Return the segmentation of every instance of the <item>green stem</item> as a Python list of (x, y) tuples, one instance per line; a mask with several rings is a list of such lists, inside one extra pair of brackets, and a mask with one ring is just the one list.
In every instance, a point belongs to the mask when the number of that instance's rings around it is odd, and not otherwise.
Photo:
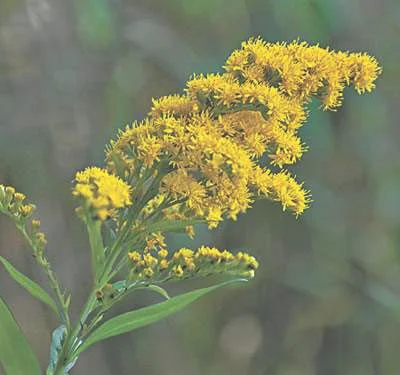
[(89, 239), (91, 251), (92, 269), (92, 274), (96, 284), (99, 279), (99, 273), (104, 267), (105, 258), (104, 247), (101, 231), (101, 227), (102, 223), (98, 220), (92, 220), (91, 218), (87, 218), (86, 223)]
[[(101, 321), (103, 319), (99, 318), (103, 315), (119, 302), (129, 294), (134, 291), (148, 289), (148, 286), (144, 286), (140, 284), (136, 286), (128, 286), (126, 290), (123, 291), (113, 299), (110, 303), (105, 306), (102, 307), (91, 320), (88, 326), (85, 330), (85, 334), (81, 336), (81, 340), (82, 339), (88, 336), (93, 330)], [(79, 348), (77, 347), (76, 346), (75, 350)]]
[(120, 246), (126, 237), (129, 233), (129, 231), (128, 224), (125, 229), (118, 237), (114, 245), (111, 249), (109, 258), (107, 259), (103, 269), (103, 271), (99, 278), (99, 284), (103, 285), (104, 284), (110, 279), (110, 273), (112, 270), (113, 266), (121, 251), (120, 248), (123, 246)]
[(105, 255), (101, 231), (101, 222), (91, 220), (88, 218), (86, 223), (89, 236), (89, 240), (92, 253), (92, 264), (94, 279), (94, 286), (80, 315), (78, 322), (72, 330), (68, 327), (67, 337), (59, 355), (55, 370), (53, 375), (64, 375), (65, 367), (77, 358), (76, 351), (80, 345), (80, 341), (99, 323), (101, 315), (111, 308), (121, 298), (117, 298), (110, 305), (104, 306), (100, 309), (90, 321), (86, 329), (82, 331), (89, 317), (97, 308), (96, 291), (104, 286), (109, 280), (116, 262), (123, 249), (124, 242), (130, 233), (132, 223), (136, 220), (143, 208), (155, 195), (154, 191), (159, 185), (163, 176), (160, 172), (150, 183), (143, 195), (137, 202), (124, 224), (110, 250)]
[(67, 333), (67, 337), (59, 356), (54, 373), (54, 375), (64, 375), (64, 371), (66, 366), (75, 359), (73, 356), (74, 350), (75, 350), (80, 339), (79, 335), (90, 314), (95, 307), (97, 301), (96, 298), (96, 294), (97, 286), (95, 286), (90, 294), (77, 322), (73, 330)]
[(59, 283), (51, 267), (50, 263), (46, 257), (42, 249), (39, 249), (28, 234), (24, 223), (22, 223), (1, 206), (0, 207), (0, 212), (4, 214), (14, 221), (16, 227), (21, 233), (28, 244), (32, 249), (37, 263), (44, 271), (49, 281), (52, 290), (56, 297), (56, 303), (58, 310), (58, 315), (60, 319), (65, 325), (69, 329), (70, 325), (70, 321), (69, 314), (68, 310), (69, 306), (68, 298), (66, 299), (62, 291)]
[(35, 258), (38, 265), (42, 267), (50, 283), (50, 286), (57, 298), (58, 314), (63, 323), (64, 323), (69, 330), (70, 325), (70, 321), (68, 309), (68, 303), (63, 294), (59, 283), (53, 271), (49, 262), (42, 251), (39, 251), (26, 231), (26, 228), (22, 225), (16, 223), (16, 227), (22, 234), (25, 239), (33, 250), (34, 254), (36, 255)]
[(143, 208), (154, 196), (154, 189), (158, 186), (160, 182), (163, 177), (163, 175), (160, 171), (159, 174), (153, 179), (145, 192), (142, 197), (138, 202), (136, 206), (132, 207), (131, 212), (134, 213), (129, 216), (124, 224), (124, 228), (120, 232), (114, 244), (110, 250), (108, 259), (105, 260), (105, 262), (102, 274), (98, 278), (100, 284), (106, 283), (110, 278), (110, 274), (116, 261), (121, 253), (123, 241), (129, 236), (129, 232), (131, 229), (131, 224), (136, 220), (140, 213)]

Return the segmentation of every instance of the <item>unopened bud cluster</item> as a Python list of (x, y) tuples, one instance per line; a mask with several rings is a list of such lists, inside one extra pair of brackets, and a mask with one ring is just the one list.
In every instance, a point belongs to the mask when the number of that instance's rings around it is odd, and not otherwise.
[(32, 243), (34, 250), (36, 256), (40, 255), (47, 243), (47, 241), (44, 233), (40, 231), (40, 220), (32, 219), (31, 218), (36, 209), (35, 205), (29, 203), (25, 203), (25, 195), (15, 191), (14, 187), (8, 186), (0, 185), (0, 211), (13, 219), (19, 229), (25, 232)]

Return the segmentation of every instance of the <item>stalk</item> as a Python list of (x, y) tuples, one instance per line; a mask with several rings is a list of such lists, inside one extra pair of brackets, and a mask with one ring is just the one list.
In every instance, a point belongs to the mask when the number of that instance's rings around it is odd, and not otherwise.
[(38, 249), (26, 231), (25, 226), (17, 224), (16, 227), (20, 231), (27, 242), (32, 249), (35, 256), (35, 259), (38, 264), (44, 271), (49, 281), (50, 286), (56, 297), (56, 303), (59, 311), (58, 312), (59, 317), (66, 326), (68, 330), (71, 324), (70, 321), (68, 307), (69, 303), (67, 298), (66, 300), (60, 286), (60, 285), (51, 267), (50, 263), (45, 256), (43, 252)]

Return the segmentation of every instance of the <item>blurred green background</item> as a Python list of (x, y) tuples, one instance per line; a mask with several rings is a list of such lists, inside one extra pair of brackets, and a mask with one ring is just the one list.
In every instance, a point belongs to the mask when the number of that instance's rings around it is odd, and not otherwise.
[[(227, 222), (212, 233), (199, 227), (199, 235), (193, 242), (182, 237), (169, 238), (171, 246), (209, 244), (234, 250), (245, 249), (258, 257), (261, 263), (256, 279), (245, 287), (222, 290), (204, 298), (182, 312), (150, 327), (106, 341), (83, 354), (72, 374), (202, 375), (398, 375), (400, 371), (400, 130), (397, 119), (399, 115), (400, 4), (398, 0), (15, 0), (0, 0), (0, 183), (14, 185), (36, 203), (49, 241), (49, 256), (63, 284), (73, 291), (73, 313), (77, 313), (90, 287), (88, 246), (83, 227), (74, 214), (70, 191), (74, 173), (88, 165), (102, 163), (104, 145), (120, 127), (144, 116), (151, 106), (151, 98), (180, 91), (191, 72), (217, 72), (228, 56), (246, 37), (259, 35), (269, 41), (290, 41), (296, 38), (336, 49), (368, 52), (378, 58), (384, 70), (374, 93), (360, 96), (350, 89), (345, 94), (344, 106), (336, 112), (322, 112), (313, 103), (309, 122), (301, 131), (303, 139), (311, 148), (293, 170), (312, 192), (314, 203), (299, 220), (270, 202), (260, 202), (236, 222)], [(30, 298), (0, 269), (0, 292), (11, 306), (43, 364), (47, 363), (50, 334), (56, 323), (44, 306)], [(44, 280), (14, 228), (1, 217), (0, 222), (0, 253), (37, 280)], [(123, 311), (157, 301), (158, 297), (143, 293), (126, 302), (118, 311)], [(208, 285), (206, 280), (179, 285), (179, 290)]]

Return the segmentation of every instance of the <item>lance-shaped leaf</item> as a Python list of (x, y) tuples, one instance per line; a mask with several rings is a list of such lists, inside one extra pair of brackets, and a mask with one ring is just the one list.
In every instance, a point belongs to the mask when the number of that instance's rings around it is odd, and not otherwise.
[(120, 334), (126, 333), (158, 321), (184, 308), (202, 296), (218, 288), (234, 283), (248, 281), (244, 279), (235, 279), (209, 287), (195, 290), (169, 299), (165, 301), (143, 308), (123, 314), (111, 319), (103, 324), (93, 332), (77, 351), (76, 356), (95, 343)]
[(41, 371), (38, 360), (31, 348), (23, 333), (5, 302), (0, 297), (0, 363), (5, 372), (6, 375), (41, 375)]
[(33, 281), (13, 267), (11, 263), (4, 258), (0, 256), (0, 261), (13, 279), (17, 282), (24, 288), (34, 297), (40, 300), (52, 308), (57, 315), (58, 310), (54, 300), (50, 297), (48, 293), (43, 290), (37, 283)]
[(128, 285), (126, 280), (122, 280), (112, 283), (112, 287), (116, 289), (118, 292), (122, 292), (127, 291), (132, 289), (139, 290), (150, 290), (157, 293), (161, 295), (166, 299), (170, 299), (170, 297), (165, 289), (159, 286), (154, 284), (144, 285), (140, 284), (138, 285), (134, 283)]
[(170, 297), (167, 291), (163, 288), (159, 286), (154, 284), (151, 284), (145, 287), (145, 288), (161, 295), (162, 296), (166, 299), (170, 299)]

